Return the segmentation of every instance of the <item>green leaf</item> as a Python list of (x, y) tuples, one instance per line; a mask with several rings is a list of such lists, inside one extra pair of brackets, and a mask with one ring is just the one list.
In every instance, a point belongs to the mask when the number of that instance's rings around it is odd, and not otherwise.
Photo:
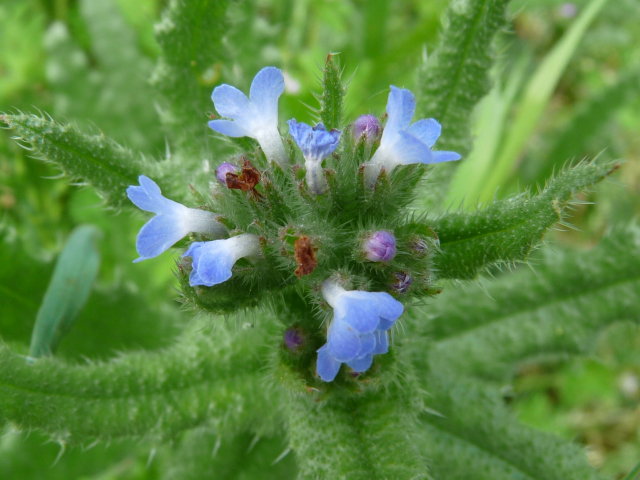
[(220, 479), (255, 480), (267, 480), (276, 479), (283, 480), (296, 478), (296, 468), (294, 455), (287, 446), (286, 439), (279, 435), (263, 434), (241, 431), (218, 431), (208, 428), (200, 428), (186, 433), (180, 441), (166, 449), (166, 455), (164, 459), (163, 480), (202, 480), (204, 472), (216, 472), (215, 477)]
[(437, 148), (443, 150), (453, 150), (465, 155), (470, 151), (471, 137), (469, 120), (476, 103), (490, 90), (489, 71), (493, 62), (493, 50), (492, 45), (495, 34), (506, 26), (505, 15), (509, 0), (459, 0), (451, 2), (445, 16), (445, 28), (440, 37), (439, 45), (424, 65), (418, 77), (419, 107), (418, 117), (434, 117), (443, 125), (442, 137), (438, 140)]
[(207, 139), (211, 138), (211, 133), (207, 126), (207, 113), (214, 109), (210, 99), (213, 86), (219, 82), (222, 65), (228, 58), (228, 49), (222, 45), (228, 26), (226, 14), (229, 0), (191, 0), (172, 0), (156, 29), (157, 39), (163, 51), (151, 81), (165, 97), (166, 105), (161, 117), (175, 144), (181, 151), (184, 161), (201, 161), (201, 156), (206, 153)]
[(0, 122), (6, 124), (15, 134), (15, 140), (29, 150), (36, 158), (53, 163), (62, 169), (71, 179), (85, 181), (91, 184), (110, 205), (118, 207), (129, 203), (125, 193), (127, 187), (137, 183), (138, 175), (146, 171), (141, 157), (102, 135), (88, 135), (69, 125), (62, 125), (46, 117), (24, 114), (0, 114)]
[(369, 384), (365, 381), (357, 392), (329, 384), (326, 391), (315, 393), (305, 389), (297, 379), (291, 382), (293, 386), (283, 406), (283, 412), (287, 416), (290, 445), (296, 455), (300, 478), (336, 478), (353, 480), (384, 479), (431, 479), (427, 457), (429, 452), (420, 449), (416, 446), (420, 413), (425, 409), (422, 400), (423, 393), (416, 385), (416, 379), (409, 358), (403, 355), (386, 358), (383, 375)]
[(430, 355), (441, 365), (474, 375), (501, 380), (510, 375), (520, 363), (545, 356), (564, 356), (589, 350), (599, 332), (616, 321), (629, 321), (640, 322), (640, 298), (637, 294), (640, 289), (640, 229), (636, 226), (613, 232), (590, 252), (569, 252), (561, 251), (547, 255), (542, 263), (534, 265), (531, 270), (524, 269), (483, 284), (454, 289), (446, 292), (425, 311), (427, 318), (419, 323), (419, 335), (431, 338), (435, 342)]
[(342, 125), (342, 109), (345, 90), (341, 80), (341, 70), (335, 54), (328, 54), (326, 60), (323, 72), (323, 82), (322, 80), (323, 90), (320, 99), (321, 108), (320, 109), (320, 119), (328, 130), (340, 128)]
[(428, 406), (439, 414), (423, 415), (425, 430), (420, 446), (431, 456), (434, 476), (443, 480), (466, 480), (470, 478), (477, 480), (596, 480), (602, 478), (587, 464), (586, 453), (576, 446), (563, 441), (556, 437), (530, 429), (519, 424), (505, 406), (497, 391), (441, 369), (428, 375), (425, 381), (429, 387)]
[(508, 199), (494, 202), (486, 208), (470, 214), (460, 213), (452, 213), (439, 218), (432, 226), (439, 236), (441, 249), (433, 258), (440, 278), (454, 278), (467, 279), (472, 278), (485, 268), (496, 263), (512, 262), (523, 259), (540, 240), (546, 231), (556, 223), (563, 220), (573, 196), (601, 180), (617, 168), (616, 165), (594, 162), (580, 164), (570, 169), (566, 170), (550, 182), (540, 194), (533, 196), (525, 193)]
[(136, 436), (172, 437), (179, 432), (205, 423), (218, 427), (232, 423), (236, 429), (262, 425), (273, 417), (272, 403), (277, 401), (276, 392), (261, 383), (257, 375), (262, 365), (261, 334), (251, 330), (230, 335), (221, 325), (215, 329), (215, 336), (210, 333), (206, 322), (196, 322), (173, 347), (157, 352), (130, 353), (111, 361), (73, 366), (50, 357), (28, 365), (24, 357), (11, 352), (6, 345), (0, 344), (0, 421), (10, 421), (19, 429), (35, 429), (72, 443)]
[(70, 330), (77, 316), (85, 304), (91, 291), (99, 267), (100, 259), (97, 243), (100, 233), (96, 228), (90, 225), (86, 225), (77, 228), (72, 232), (65, 246), (57, 261), (52, 278), (38, 313), (32, 335), (29, 356), (35, 358), (52, 354), (65, 334)]
[(511, 174), (525, 146), (535, 129), (563, 72), (589, 26), (608, 0), (592, 0), (554, 48), (545, 58), (528, 83), (519, 106), (518, 113), (510, 126), (509, 133), (503, 142), (501, 149), (490, 170), (480, 179), (482, 186), (479, 196), (479, 201), (488, 201), (494, 197), (498, 188), (503, 185)]

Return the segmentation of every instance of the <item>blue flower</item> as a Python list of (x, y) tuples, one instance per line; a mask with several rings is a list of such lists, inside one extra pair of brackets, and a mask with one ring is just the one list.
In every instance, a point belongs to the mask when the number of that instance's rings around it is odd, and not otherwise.
[(317, 373), (323, 381), (330, 382), (335, 378), (342, 363), (345, 363), (356, 372), (364, 372), (371, 366), (374, 354), (382, 354), (388, 351), (388, 331), (403, 312), (403, 305), (386, 292), (348, 291), (335, 282), (328, 280), (322, 284), (322, 292), (325, 299), (334, 308), (334, 316), (328, 330), (327, 343), (318, 350)]
[(252, 234), (242, 234), (228, 239), (192, 243), (182, 257), (192, 257), (192, 269), (189, 280), (191, 286), (203, 285), (209, 287), (226, 281), (231, 278), (233, 265), (241, 258), (259, 255), (260, 247), (259, 238)]
[(422, 119), (410, 124), (415, 110), (415, 96), (408, 90), (391, 86), (386, 109), (388, 115), (388, 119), (383, 131), (380, 144), (369, 164), (366, 173), (367, 183), (373, 187), (381, 170), (385, 169), (388, 173), (397, 166), (404, 164), (422, 163), (429, 164), (457, 160), (462, 157), (457, 153), (449, 151), (432, 151), (431, 149), (441, 134), (441, 125), (434, 119)]
[(222, 116), (231, 120), (218, 119), (208, 122), (209, 127), (215, 131), (231, 137), (250, 137), (257, 140), (268, 159), (284, 166), (288, 160), (278, 129), (278, 100), (284, 89), (284, 79), (281, 71), (274, 67), (265, 67), (258, 72), (252, 81), (249, 98), (235, 87), (225, 84), (216, 87), (211, 94), (216, 110)]
[(140, 209), (157, 214), (141, 228), (136, 240), (136, 248), (140, 256), (135, 262), (155, 257), (161, 254), (186, 235), (190, 233), (200, 233), (218, 237), (225, 235), (226, 231), (225, 227), (217, 221), (214, 213), (198, 209), (189, 208), (181, 204), (164, 197), (158, 185), (148, 177), (142, 175), (138, 177), (140, 186), (129, 186), (126, 192), (129, 199)]
[(341, 132), (337, 130), (327, 131), (323, 124), (319, 123), (314, 127), (302, 122), (298, 122), (294, 119), (290, 119), (288, 122), (290, 134), (301, 150), (305, 159), (306, 177), (307, 187), (315, 194), (320, 194), (325, 192), (327, 187), (326, 179), (321, 165), (322, 161), (336, 149), (339, 143)]

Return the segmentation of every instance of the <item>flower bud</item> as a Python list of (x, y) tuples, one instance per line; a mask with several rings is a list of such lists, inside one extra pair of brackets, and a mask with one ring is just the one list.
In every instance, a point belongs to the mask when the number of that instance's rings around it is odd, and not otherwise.
[(226, 179), (227, 173), (235, 173), (239, 172), (240, 168), (232, 163), (224, 162), (220, 164), (216, 170), (216, 176), (219, 182), (226, 186), (227, 184)]
[(393, 259), (396, 254), (396, 239), (392, 233), (385, 231), (376, 231), (369, 236), (363, 243), (363, 250), (367, 259), (374, 262), (387, 262)]
[(390, 287), (397, 293), (403, 294), (407, 292), (413, 281), (412, 276), (407, 272), (402, 271), (394, 273), (395, 280)]
[(283, 339), (284, 344), (286, 348), (292, 352), (297, 353), (303, 346), (305, 342), (305, 336), (303, 332), (300, 328), (296, 327), (290, 327), (284, 332)]
[(382, 127), (378, 118), (370, 114), (366, 114), (357, 118), (353, 125), (353, 136), (356, 141), (360, 140), (364, 137), (367, 142), (375, 142), (381, 137)]

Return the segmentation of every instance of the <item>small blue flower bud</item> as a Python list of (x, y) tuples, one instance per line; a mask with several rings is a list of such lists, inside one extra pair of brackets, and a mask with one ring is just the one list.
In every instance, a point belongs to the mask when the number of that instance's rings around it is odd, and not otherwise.
[(294, 353), (299, 352), (303, 346), (305, 342), (305, 336), (302, 330), (298, 327), (290, 327), (285, 331), (283, 336), (284, 344), (288, 350)]
[(216, 170), (216, 177), (220, 183), (226, 186), (227, 184), (226, 179), (227, 173), (236, 173), (240, 171), (239, 167), (231, 163), (225, 162), (221, 163)]
[(357, 118), (353, 125), (353, 136), (356, 141), (360, 140), (364, 137), (366, 141), (372, 143), (376, 141), (380, 138), (382, 131), (382, 127), (378, 118), (370, 114), (365, 114)]
[(363, 243), (363, 250), (367, 259), (374, 262), (387, 262), (393, 259), (396, 254), (396, 239), (392, 233), (385, 231), (376, 231), (367, 238)]

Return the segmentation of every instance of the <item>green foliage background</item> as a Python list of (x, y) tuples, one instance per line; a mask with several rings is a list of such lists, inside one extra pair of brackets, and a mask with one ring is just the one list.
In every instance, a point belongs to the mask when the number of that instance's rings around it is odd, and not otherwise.
[[(572, 2), (579, 15), (594, 10), (581, 32), (567, 5), (553, 0), (355, 1), (174, 1), (170, 10), (162, 0), (6, 0), (0, 3), (0, 110), (15, 115), (0, 140), (0, 429), (0, 478), (103, 479), (210, 478), (320, 478), (341, 451), (332, 479), (351, 471), (370, 478), (409, 478), (417, 471), (435, 478), (547, 479), (625, 478), (640, 460), (640, 279), (638, 217), (640, 210), (640, 52), (640, 8), (635, 0)], [(386, 391), (394, 403), (385, 405), (374, 391), (352, 405), (348, 399), (327, 411), (305, 397), (284, 398), (276, 377), (257, 382), (252, 374), (276, 362), (268, 346), (278, 345), (280, 332), (265, 318), (265, 328), (255, 333), (251, 316), (193, 317), (178, 305), (172, 255), (134, 265), (134, 240), (143, 218), (125, 209), (124, 186), (134, 183), (141, 164), (149, 176), (162, 175), (169, 196), (185, 196), (185, 184), (206, 182), (205, 159), (214, 165), (235, 148), (206, 129), (212, 87), (224, 81), (245, 89), (258, 68), (275, 64), (287, 72), (288, 88), (280, 103), (280, 118), (314, 121), (326, 53), (338, 52), (347, 86), (342, 117), (349, 123), (362, 113), (382, 114), (390, 83), (417, 92), (421, 116), (436, 116), (446, 128), (438, 148), (457, 149), (467, 157), (460, 165), (444, 164), (430, 172), (430, 181), (414, 208), (429, 213), (442, 239), (440, 295), (413, 309), (396, 335), (397, 351), (413, 369), (388, 374), (421, 378), (421, 392)], [(89, 300), (54, 359), (27, 366), (17, 354), (26, 354), (33, 325), (57, 256), (74, 227), (87, 222), (102, 230), (100, 275)], [(56, 159), (75, 181), (106, 167), (91, 189), (59, 177), (60, 167), (33, 158)], [(354, 408), (381, 414), (366, 428), (349, 418)], [(605, 174), (610, 160), (622, 160), (617, 173), (587, 192), (579, 194)], [(598, 166), (585, 164), (553, 180), (564, 165), (598, 157)], [(285, 403), (291, 408), (285, 437), (275, 405)], [(553, 225), (525, 266), (520, 261)], [(222, 361), (210, 362), (198, 352), (217, 352)], [(399, 448), (409, 445), (413, 454), (398, 459)], [(427, 434), (409, 437), (417, 424)]]

